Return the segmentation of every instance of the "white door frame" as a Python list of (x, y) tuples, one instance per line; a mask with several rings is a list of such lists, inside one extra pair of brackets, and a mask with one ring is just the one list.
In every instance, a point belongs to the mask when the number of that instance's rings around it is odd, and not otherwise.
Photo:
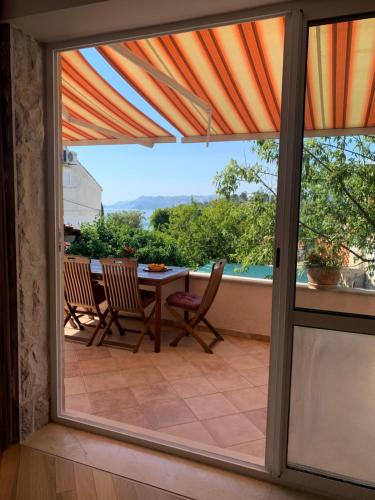
[[(211, 16), (200, 19), (135, 30), (105, 34), (46, 45), (46, 107), (49, 210), (49, 266), (51, 353), (51, 412), (53, 421), (175, 454), (180, 455), (273, 482), (331, 495), (338, 498), (371, 498), (375, 495), (373, 490), (302, 472), (288, 469), (286, 465), (291, 364), (292, 324), (314, 325), (318, 324), (335, 325), (335, 329), (340, 329), (341, 317), (323, 314), (316, 315), (308, 312), (294, 311), (294, 289), (298, 210), (300, 161), (302, 149), (305, 65), (307, 45), (307, 25), (309, 21), (370, 12), (373, 5), (372, 0), (327, 0), (320, 2), (309, 0), (298, 0), (291, 2), (250, 9), (236, 13)], [(275, 247), (280, 253), (280, 266), (274, 272), (270, 381), (269, 388), (266, 468), (254, 466), (247, 463), (176, 444), (132, 431), (124, 433), (108, 426), (98, 427), (82, 418), (74, 419), (63, 414), (63, 372), (62, 359), (63, 337), (63, 295), (62, 291), (63, 223), (62, 197), (60, 107), (60, 80), (59, 51), (120, 41), (126, 39), (139, 39), (147, 37), (276, 16), (286, 17), (286, 33), (284, 57), (280, 156)], [(374, 326), (371, 319), (355, 320), (352, 327), (364, 333)], [(344, 317), (346, 330), (348, 330), (348, 319)]]

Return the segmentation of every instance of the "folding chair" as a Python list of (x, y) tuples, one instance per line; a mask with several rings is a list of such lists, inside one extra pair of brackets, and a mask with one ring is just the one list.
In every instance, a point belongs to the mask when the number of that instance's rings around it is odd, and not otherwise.
[(68, 320), (72, 328), (77, 328), (83, 331), (84, 327), (80, 321), (78, 316), (75, 311), (75, 309), (68, 304), (66, 300), (65, 293), (64, 294), (65, 301), (64, 310), (65, 313), (64, 328), (68, 322)]
[[(136, 354), (141, 344), (146, 333), (152, 338), (154, 337), (151, 327), (151, 321), (154, 315), (155, 309), (155, 303), (148, 317), (144, 311), (150, 305), (155, 302), (155, 293), (151, 291), (141, 290), (138, 281), (138, 263), (136, 259), (105, 258), (100, 260), (107, 303), (110, 315), (110, 319), (97, 345), (101, 345), (113, 322), (118, 322), (119, 314), (121, 312), (129, 313), (135, 315), (143, 321), (143, 325), (138, 342), (135, 345), (111, 341), (108, 345), (113, 345), (130, 349)], [(127, 328), (125, 330), (136, 332)]]
[[(103, 286), (91, 279), (90, 259), (86, 257), (69, 255), (64, 255), (64, 289), (65, 305), (64, 309), (66, 314), (64, 322), (64, 326), (69, 322), (74, 321), (80, 330), (85, 329), (78, 317), (78, 313), (85, 314), (93, 309), (95, 309), (99, 319), (93, 333), (87, 342), (87, 346), (91, 345), (100, 328), (106, 326), (105, 319), (108, 313), (108, 307), (103, 313), (100, 308), (100, 305), (105, 302), (105, 295)], [(70, 340), (83, 340), (81, 337), (75, 338), (69, 335)], [(85, 310), (78, 310), (79, 307)]]
[[(182, 327), (182, 331), (170, 344), (170, 346), (176, 346), (183, 337), (191, 334), (194, 339), (198, 342), (207, 353), (213, 353), (212, 348), (217, 342), (224, 339), (205, 317), (209, 310), (216, 296), (222, 277), (226, 261), (224, 259), (216, 261), (213, 265), (209, 281), (203, 296), (196, 295), (190, 292), (176, 292), (168, 296), (166, 300), (165, 306), (168, 310)], [(200, 322), (204, 323), (214, 335), (214, 340), (209, 344), (203, 341), (197, 332), (196, 328)], [(181, 309), (188, 313), (191, 312), (196, 313), (189, 319), (185, 319), (179, 315), (175, 308)]]

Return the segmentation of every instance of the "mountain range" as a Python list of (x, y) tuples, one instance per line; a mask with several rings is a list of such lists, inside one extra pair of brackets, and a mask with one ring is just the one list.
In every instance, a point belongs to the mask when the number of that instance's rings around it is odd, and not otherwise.
[(180, 204), (187, 204), (191, 202), (192, 198), (199, 203), (205, 203), (210, 201), (216, 197), (215, 195), (200, 196), (190, 195), (182, 195), (178, 196), (142, 196), (130, 201), (119, 201), (111, 205), (105, 205), (104, 208), (106, 211), (135, 210), (154, 210), (157, 208), (166, 208), (173, 207)]

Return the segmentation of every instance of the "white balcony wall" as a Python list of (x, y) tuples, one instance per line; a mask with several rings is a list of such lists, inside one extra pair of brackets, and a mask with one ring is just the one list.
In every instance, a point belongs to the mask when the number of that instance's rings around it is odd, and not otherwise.
[[(264, 280), (224, 276), (216, 298), (207, 316), (214, 326), (224, 332), (269, 337), (271, 332), (272, 296), (272, 280)], [(354, 311), (359, 314), (375, 315), (375, 291), (369, 291), (349, 289), (322, 290), (313, 290), (302, 284), (298, 286), (299, 292), (298, 307), (319, 309), (324, 306), (324, 310), (331, 310), (345, 313)], [(208, 281), (208, 275), (203, 273), (190, 273), (190, 291), (202, 295)], [(175, 291), (184, 289), (184, 280), (182, 279), (163, 287), (163, 303), (167, 295)], [(172, 318), (167, 311), (163, 308), (163, 319), (171, 320)]]

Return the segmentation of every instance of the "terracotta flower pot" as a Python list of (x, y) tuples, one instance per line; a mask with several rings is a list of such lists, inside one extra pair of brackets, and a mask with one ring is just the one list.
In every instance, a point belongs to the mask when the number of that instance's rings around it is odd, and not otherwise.
[(340, 269), (334, 268), (328, 268), (312, 267), (307, 270), (308, 284), (308, 288), (319, 289), (332, 289), (336, 288), (338, 283), (340, 279), (341, 274)]

